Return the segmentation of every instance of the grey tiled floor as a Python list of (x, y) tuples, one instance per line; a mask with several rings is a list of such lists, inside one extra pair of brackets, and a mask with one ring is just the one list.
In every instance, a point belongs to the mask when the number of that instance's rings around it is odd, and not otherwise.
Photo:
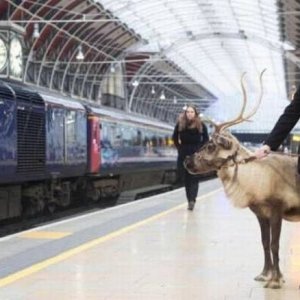
[[(179, 202), (174, 201), (174, 208), (166, 213), (150, 219), (116, 235), (107, 234), (111, 238), (101, 240), (96, 244), (76, 254), (49, 265), (36, 272), (31, 273), (0, 288), (0, 300), (71, 299), (154, 300), (216, 299), (241, 300), (246, 299), (261, 300), (289, 300), (300, 299), (300, 291), (298, 287), (300, 283), (300, 223), (284, 223), (283, 227), (280, 252), (281, 258), (281, 268), (285, 278), (285, 284), (281, 290), (264, 289), (262, 284), (252, 280), (262, 269), (263, 258), (258, 223), (250, 211), (233, 208), (216, 182), (217, 191), (199, 199), (193, 212), (187, 211), (183, 190), (177, 192), (176, 197), (180, 197)], [(136, 202), (136, 206), (144, 204)]]

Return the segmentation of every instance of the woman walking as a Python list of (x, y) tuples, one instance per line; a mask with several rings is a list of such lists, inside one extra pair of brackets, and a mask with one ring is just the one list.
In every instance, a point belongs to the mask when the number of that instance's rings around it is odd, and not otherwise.
[(196, 107), (192, 105), (188, 105), (185, 111), (179, 115), (178, 121), (174, 129), (173, 136), (173, 141), (178, 151), (177, 167), (179, 179), (183, 179), (185, 187), (188, 204), (188, 209), (193, 211), (198, 191), (198, 185), (199, 181), (198, 177), (187, 172), (183, 165), (185, 157), (191, 155), (201, 148), (208, 140), (208, 134), (206, 125), (202, 122)]

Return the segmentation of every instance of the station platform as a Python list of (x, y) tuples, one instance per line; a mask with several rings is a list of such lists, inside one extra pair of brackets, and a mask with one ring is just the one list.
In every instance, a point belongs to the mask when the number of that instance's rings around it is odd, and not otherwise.
[(9, 236), (0, 239), (0, 300), (45, 300), (49, 299), (68, 300), (162, 300), (211, 299), (237, 300), (250, 299), (261, 300), (289, 300), (300, 299), (300, 223), (283, 223), (280, 254), (285, 283), (282, 289), (278, 290), (265, 289), (262, 284), (252, 279), (261, 272), (263, 265), (263, 251), (261, 246), (259, 225), (254, 215), (248, 209), (240, 210), (232, 207), (225, 195), (218, 179), (201, 182), (196, 205), (194, 211), (188, 211), (183, 188), (141, 200), (47, 224), (40, 227)]

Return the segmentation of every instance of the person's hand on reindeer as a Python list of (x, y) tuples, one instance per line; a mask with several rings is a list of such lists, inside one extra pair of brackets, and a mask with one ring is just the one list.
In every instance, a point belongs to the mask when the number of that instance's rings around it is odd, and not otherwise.
[(270, 146), (266, 145), (263, 145), (263, 146), (257, 149), (256, 148), (255, 155), (258, 159), (260, 159), (266, 157), (271, 151)]

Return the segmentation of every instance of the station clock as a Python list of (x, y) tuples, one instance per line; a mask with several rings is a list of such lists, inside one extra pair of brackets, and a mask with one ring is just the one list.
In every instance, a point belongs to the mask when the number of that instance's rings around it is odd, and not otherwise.
[(9, 72), (11, 76), (17, 78), (21, 78), (23, 74), (23, 47), (21, 41), (18, 37), (14, 37), (10, 40), (9, 57)]
[(5, 40), (2, 38), (0, 38), (0, 72), (2, 72), (6, 67), (7, 66), (8, 54), (7, 46)]
[(23, 43), (23, 36), (25, 31), (23, 27), (19, 26), (14, 23), (7, 21), (0, 21), (0, 77), (11, 78), (17, 80), (22, 80), (23, 76), (24, 61), (23, 50), (24, 50)]

